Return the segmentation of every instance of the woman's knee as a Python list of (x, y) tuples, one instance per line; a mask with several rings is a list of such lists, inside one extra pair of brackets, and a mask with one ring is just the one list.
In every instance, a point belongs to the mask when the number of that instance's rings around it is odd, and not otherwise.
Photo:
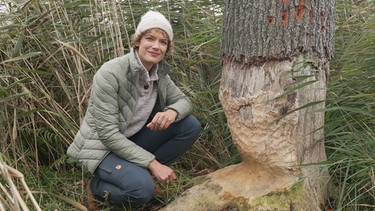
[(153, 198), (155, 189), (153, 180), (148, 178), (132, 178), (130, 183), (132, 185), (128, 185), (128, 187), (124, 187), (122, 194), (122, 200), (121, 204), (141, 205), (142, 204), (146, 203), (152, 199)]
[(200, 123), (195, 116), (191, 115), (190, 115), (186, 117), (186, 122), (187, 120), (186, 125), (187, 123), (189, 127), (188, 127), (191, 131), (191, 133), (195, 134), (199, 134), (201, 130), (201, 125)]

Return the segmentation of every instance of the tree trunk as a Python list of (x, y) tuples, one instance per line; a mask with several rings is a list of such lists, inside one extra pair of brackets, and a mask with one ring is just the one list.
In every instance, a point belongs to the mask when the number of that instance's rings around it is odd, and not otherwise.
[(220, 97), (233, 139), (243, 159), (241, 163), (221, 169), (206, 176), (204, 180), (188, 190), (178, 199), (165, 208), (165, 210), (221, 210), (234, 207), (243, 210), (323, 210), (327, 197), (329, 175), (326, 167), (318, 165), (308, 165), (326, 160), (324, 141), (324, 113), (327, 77), (329, 72), (329, 60), (333, 55), (333, 41), (335, 22), (335, 0), (264, 1), (248, 0), (226, 0), (225, 7), (222, 41), (222, 59), (223, 69), (220, 90)]

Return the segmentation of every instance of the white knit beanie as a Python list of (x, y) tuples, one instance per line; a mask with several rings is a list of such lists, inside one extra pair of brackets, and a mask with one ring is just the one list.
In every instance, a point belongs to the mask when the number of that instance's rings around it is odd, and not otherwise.
[(135, 34), (135, 36), (137, 36), (143, 32), (153, 28), (157, 28), (161, 29), (165, 31), (169, 37), (169, 38), (172, 42), (173, 38), (173, 32), (172, 27), (170, 23), (165, 17), (165, 16), (160, 13), (156, 11), (148, 11), (148, 12), (144, 14), (141, 18), (141, 20), (138, 25)]

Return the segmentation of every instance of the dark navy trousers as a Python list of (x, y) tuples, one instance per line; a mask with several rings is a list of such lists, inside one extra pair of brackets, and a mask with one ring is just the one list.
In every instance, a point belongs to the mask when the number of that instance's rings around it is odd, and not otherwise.
[[(104, 198), (108, 195), (109, 200), (117, 204), (132, 205), (139, 205), (148, 202), (154, 195), (154, 183), (149, 171), (146, 169), (129, 162), (119, 157), (111, 152), (99, 165), (95, 171), (91, 183), (91, 190), (96, 197)], [(165, 165), (170, 165), (193, 145), (198, 137), (201, 130), (201, 125), (194, 116), (190, 115), (178, 122), (171, 124), (166, 130), (156, 131), (152, 131), (145, 126), (137, 133), (128, 139), (155, 155), (157, 161)]]

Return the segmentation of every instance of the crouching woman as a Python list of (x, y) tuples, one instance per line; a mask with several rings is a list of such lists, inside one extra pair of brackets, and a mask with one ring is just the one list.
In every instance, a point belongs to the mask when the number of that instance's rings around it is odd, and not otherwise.
[(68, 148), (67, 154), (82, 163), (83, 167), (92, 173), (92, 177), (88, 183), (88, 210), (96, 210), (98, 205), (95, 201), (107, 198), (114, 203), (128, 205), (138, 205), (148, 202), (154, 195), (154, 178), (164, 183), (168, 183), (177, 179), (177, 175), (169, 166), (192, 146), (200, 134), (201, 126), (195, 117), (191, 115), (192, 105), (188, 98), (174, 83), (168, 75), (170, 67), (163, 59), (172, 51), (173, 31), (170, 23), (160, 12), (150, 11), (143, 15), (132, 38), (132, 47), (129, 53), (121, 57), (113, 59), (103, 64), (94, 76), (90, 98), (85, 116), (72, 144)]

